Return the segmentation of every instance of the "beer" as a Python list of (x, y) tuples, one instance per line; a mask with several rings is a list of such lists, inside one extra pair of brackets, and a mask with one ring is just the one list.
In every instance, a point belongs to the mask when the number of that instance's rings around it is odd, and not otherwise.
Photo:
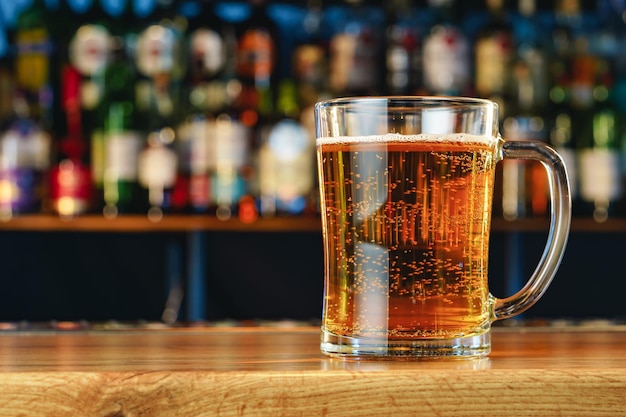
[(381, 136), (318, 138), (318, 158), (321, 188), (326, 274), (323, 325), (324, 338), (353, 338), (363, 345), (405, 341), (446, 339), (479, 335), (488, 331), (492, 315), (493, 297), (489, 295), (487, 280), (490, 218), (495, 165), (497, 161), (496, 137), (466, 135), (407, 135), (390, 134)]

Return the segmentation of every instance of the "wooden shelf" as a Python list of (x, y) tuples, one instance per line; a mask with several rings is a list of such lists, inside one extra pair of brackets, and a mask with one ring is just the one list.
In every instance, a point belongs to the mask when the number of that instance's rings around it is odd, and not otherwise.
[[(108, 232), (115, 233), (178, 232), (201, 231), (232, 232), (320, 232), (321, 226), (319, 218), (311, 216), (260, 218), (250, 223), (241, 222), (237, 217), (224, 221), (208, 215), (167, 215), (158, 221), (153, 221), (142, 215), (125, 215), (110, 219), (97, 215), (87, 215), (65, 220), (53, 215), (25, 215), (15, 217), (8, 221), (0, 222), (0, 231), (43, 232)], [(576, 218), (572, 221), (571, 232), (576, 233), (626, 233), (626, 219), (611, 219), (603, 223), (596, 222), (591, 219)], [(548, 232), (549, 221), (545, 219), (526, 219), (510, 221), (495, 217), (492, 221), (492, 232)]]
[(0, 222), (0, 230), (31, 232), (43, 232), (47, 231), (70, 232), (175, 232), (202, 231), (257, 232), (317, 232), (321, 230), (320, 220), (315, 217), (284, 217), (262, 218), (250, 223), (243, 222), (236, 218), (225, 220), (220, 220), (215, 217), (206, 215), (167, 215), (157, 221), (153, 221), (142, 215), (126, 215), (110, 219), (96, 215), (87, 215), (74, 218), (70, 220), (64, 220), (53, 215), (26, 215), (17, 217), (5, 222)]

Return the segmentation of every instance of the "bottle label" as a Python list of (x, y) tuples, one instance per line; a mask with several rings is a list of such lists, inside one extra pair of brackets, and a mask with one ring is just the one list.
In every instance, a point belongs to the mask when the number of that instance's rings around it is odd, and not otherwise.
[(130, 181), (137, 181), (137, 161), (141, 146), (141, 138), (139, 134), (135, 132), (125, 131), (127, 132), (114, 133), (108, 134), (105, 138), (105, 165), (104, 176), (109, 181), (117, 181), (121, 180)]
[(296, 121), (289, 119), (285, 119), (278, 122), (270, 132), (268, 138), (268, 145), (278, 161), (292, 162), (301, 154), (311, 148), (312, 142), (309, 138), (306, 130)]
[(514, 160), (506, 160), (502, 162), (502, 214), (505, 219), (511, 221), (526, 215), (526, 206), (525, 195), (526, 191), (525, 174), (525, 165), (524, 161)]
[(356, 33), (342, 33), (338, 34), (331, 39), (330, 50), (331, 54), (330, 71), (330, 83), (333, 90), (338, 92), (360, 90), (369, 90), (377, 84), (378, 72), (377, 51), (376, 38), (368, 31), (360, 31)]
[(89, 168), (77, 161), (68, 160), (63, 161), (51, 171), (51, 184), (50, 195), (57, 212), (68, 215), (72, 214), (76, 214), (85, 210), (91, 196), (91, 180)]
[(620, 178), (619, 161), (619, 153), (606, 149), (585, 149), (579, 153), (580, 185), (580, 193), (582, 198), (587, 201), (612, 201), (618, 199), (622, 193)]
[(197, 72), (196, 76), (203, 77), (214, 77), (224, 67), (226, 60), (226, 52), (224, 48), (223, 40), (217, 32), (207, 29), (198, 29), (192, 33), (190, 41), (191, 55), (191, 70)]
[(238, 121), (230, 120), (217, 120), (215, 135), (213, 136), (215, 153), (216, 170), (233, 168), (237, 170), (243, 167), (248, 160), (249, 148), (249, 144), (248, 140), (249, 132), (248, 128)]
[(23, 212), (35, 209), (37, 183), (35, 172), (31, 169), (21, 168), (3, 168), (0, 168), (0, 207), (3, 210), (8, 209), (12, 211)]
[(234, 206), (244, 194), (245, 190), (245, 183), (243, 179), (235, 170), (230, 169), (226, 169), (221, 171), (217, 171), (213, 176), (211, 183), (212, 197), (218, 206)]
[(214, 147), (215, 143), (211, 140), (213, 132), (213, 123), (203, 118), (199, 118), (190, 122), (188, 126), (188, 131), (187, 133), (189, 149), (189, 171), (193, 174), (207, 172), (215, 167), (215, 154)]
[(249, 147), (249, 129), (240, 122), (231, 119), (227, 117), (220, 116), (216, 121), (215, 130), (215, 134), (212, 138), (215, 144), (208, 146), (214, 146), (215, 158), (215, 170), (213, 174), (211, 182), (212, 198), (219, 206), (230, 206), (236, 204), (239, 199), (245, 192), (246, 184), (241, 175), (241, 169), (245, 166), (248, 161)]
[(101, 100), (103, 93), (103, 87), (102, 82), (97, 81), (98, 77), (103, 76), (105, 70), (110, 60), (110, 56), (112, 44), (112, 38), (107, 29), (99, 25), (93, 25), (89, 24), (80, 27), (72, 39), (69, 46), (69, 60), (81, 75), (88, 77), (81, 82), (80, 91), (80, 98), (81, 106), (86, 109), (95, 109)]
[(94, 129), (91, 136), (91, 159), (90, 163), (92, 180), (94, 184), (98, 188), (102, 186), (105, 166), (105, 156), (104, 133), (99, 129)]
[(149, 147), (141, 152), (138, 159), (138, 175), (139, 183), (144, 187), (148, 189), (159, 188), (164, 189), (173, 187), (176, 181), (177, 171), (177, 157), (174, 151), (164, 146)]
[(301, 45), (294, 50), (294, 72), (297, 78), (300, 83), (318, 86), (322, 86), (325, 78), (325, 64), (326, 66), (324, 49), (319, 45)]
[(33, 91), (37, 91), (42, 88), (47, 84), (49, 75), (49, 56), (51, 52), (51, 46), (48, 33), (45, 29), (41, 28), (35, 29), (21, 30), (17, 33), (16, 42), (17, 47), (16, 70), (16, 77), (18, 85), (26, 89)]
[(189, 200), (192, 207), (196, 209), (205, 209), (209, 207), (210, 203), (210, 197), (211, 193), (210, 186), (210, 178), (205, 174), (194, 174), (192, 173), (190, 177), (189, 190)]
[(418, 36), (414, 29), (408, 25), (398, 24), (388, 28), (388, 47), (386, 61), (387, 73), (387, 83), (394, 91), (411, 93), (410, 88), (415, 87), (417, 71), (420, 67), (419, 40)]
[(487, 96), (491, 94), (504, 92), (506, 85), (506, 80), (510, 70), (509, 66), (509, 62), (511, 54), (511, 43), (509, 37), (502, 33), (491, 37), (478, 40), (475, 45), (476, 61), (476, 73), (475, 86), (478, 93)]
[(237, 62), (237, 72), (240, 76), (248, 78), (253, 78), (257, 80), (268, 80), (274, 68), (275, 56), (276, 52), (274, 42), (269, 32), (261, 30), (254, 30), (252, 29), (245, 32), (241, 37), (238, 43)]
[(260, 148), (259, 162), (261, 194), (265, 197), (270, 196), (280, 200), (289, 201), (309, 193), (314, 185), (314, 150), (313, 143), (304, 127), (292, 119), (286, 119), (277, 123), (269, 133), (267, 143)]
[(429, 37), (424, 41), (423, 60), (423, 70), (424, 84), (431, 92), (441, 94), (462, 92), (470, 81), (470, 72), (469, 45), (467, 40), (459, 30), (453, 27), (437, 26), (433, 30)]
[(107, 29), (99, 25), (94, 25), (90, 24), (81, 26), (77, 31), (71, 41), (69, 47), (69, 57), (72, 64), (82, 75), (91, 76), (98, 74), (103, 74), (104, 70), (109, 63), (112, 44), (112, 38)]
[(138, 70), (144, 75), (150, 77), (159, 74), (172, 74), (177, 64), (176, 61), (180, 54), (177, 34), (172, 28), (161, 25), (152, 25), (144, 30), (141, 34), (137, 42), (136, 49), (136, 62)]
[(7, 131), (0, 139), (0, 145), (1, 167), (7, 167), (26, 168), (41, 172), (45, 170), (49, 167), (51, 138), (48, 134), (32, 122), (20, 123)]

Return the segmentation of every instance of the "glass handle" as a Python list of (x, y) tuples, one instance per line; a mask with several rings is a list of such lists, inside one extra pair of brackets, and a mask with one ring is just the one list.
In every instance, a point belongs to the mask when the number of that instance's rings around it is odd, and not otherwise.
[(543, 295), (555, 275), (564, 253), (568, 237), (571, 220), (571, 201), (568, 177), (563, 159), (557, 152), (543, 142), (533, 141), (505, 141), (502, 146), (502, 158), (507, 159), (525, 159), (536, 160), (542, 163), (547, 172), (551, 199), (550, 226), (545, 249), (535, 270), (523, 288), (513, 295), (502, 299), (495, 298), (494, 311), (494, 320), (506, 319), (516, 315), (528, 309)]

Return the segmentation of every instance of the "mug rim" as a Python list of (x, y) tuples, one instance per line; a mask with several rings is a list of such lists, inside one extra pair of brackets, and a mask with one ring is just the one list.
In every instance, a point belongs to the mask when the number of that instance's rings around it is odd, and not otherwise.
[(468, 108), (485, 107), (497, 110), (498, 104), (491, 100), (482, 98), (465, 96), (436, 96), (421, 95), (411, 96), (406, 95), (388, 96), (382, 95), (380, 96), (352, 96), (332, 98), (320, 101), (315, 104), (316, 109), (331, 107), (339, 107), (365, 105), (374, 105), (378, 104), (387, 106), (391, 104), (395, 106), (406, 105), (412, 108), (443, 108), (447, 107), (454, 108)]

